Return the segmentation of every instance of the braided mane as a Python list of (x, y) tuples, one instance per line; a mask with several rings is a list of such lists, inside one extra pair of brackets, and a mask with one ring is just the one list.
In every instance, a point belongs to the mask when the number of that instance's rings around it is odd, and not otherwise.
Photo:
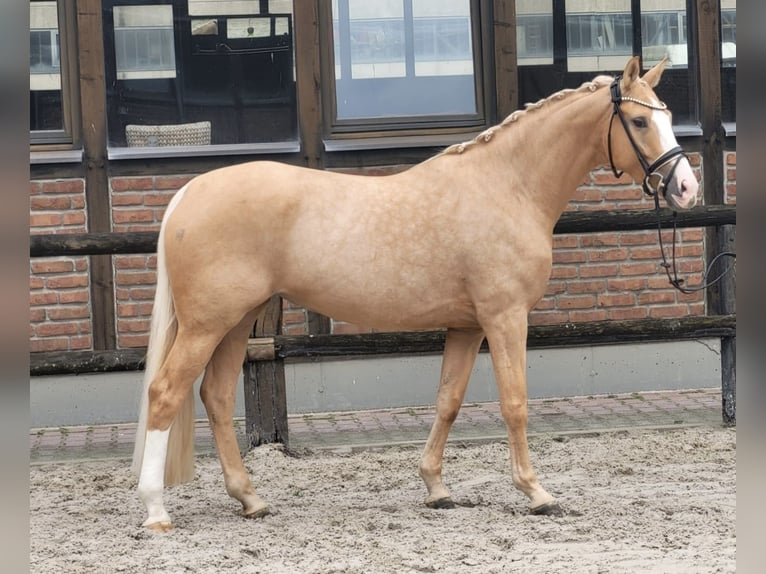
[(571, 94), (584, 92), (586, 91), (593, 92), (602, 87), (609, 85), (614, 79), (612, 76), (601, 75), (595, 77), (592, 81), (583, 83), (581, 86), (575, 89), (563, 89), (545, 98), (541, 99), (534, 103), (529, 103), (525, 104), (525, 109), (515, 111), (505, 118), (502, 122), (483, 131), (471, 140), (461, 143), (451, 145), (436, 156), (451, 154), (461, 154), (469, 148), (474, 146), (482, 142), (489, 142), (492, 138), (497, 130), (516, 122), (529, 113), (539, 109), (551, 101), (559, 101)]

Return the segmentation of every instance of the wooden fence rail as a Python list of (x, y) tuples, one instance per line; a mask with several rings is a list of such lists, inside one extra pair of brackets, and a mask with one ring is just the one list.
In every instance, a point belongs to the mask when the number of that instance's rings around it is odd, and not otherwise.
[[(673, 319), (649, 319), (579, 323), (563, 323), (552, 325), (530, 326), (528, 330), (527, 348), (550, 348), (649, 342), (731, 336), (736, 332), (736, 316), (724, 316), (695, 316)], [(279, 336), (269, 340), (250, 339), (247, 355), (249, 361), (268, 360), (268, 356), (284, 359), (324, 358), (342, 358), (356, 356), (430, 354), (443, 352), (445, 341), (445, 331), (426, 331), (422, 332), (399, 332), (344, 335), (317, 335)], [(480, 349), (484, 352), (489, 351), (486, 339)]]
[[(712, 338), (734, 336), (736, 329), (736, 315), (721, 316), (694, 316), (672, 319), (647, 319), (529, 326), (528, 348), (567, 347)], [(288, 335), (250, 338), (247, 351), (247, 362), (257, 362), (290, 359), (344, 358), (365, 356), (435, 354), (443, 352), (446, 331), (436, 331), (366, 333), (362, 334)], [(144, 368), (145, 348), (131, 348), (109, 351), (64, 351), (31, 353), (30, 374), (35, 376), (140, 370)], [(486, 340), (481, 351), (488, 351)]]

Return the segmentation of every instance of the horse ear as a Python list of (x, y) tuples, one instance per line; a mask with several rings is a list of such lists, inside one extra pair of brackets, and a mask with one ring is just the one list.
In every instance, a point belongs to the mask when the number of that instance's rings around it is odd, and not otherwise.
[(653, 88), (657, 86), (664, 69), (667, 63), (667, 57), (664, 57), (660, 62), (647, 72), (642, 78)]
[(640, 71), (639, 56), (633, 56), (627, 63), (623, 72), (620, 86), (623, 93), (626, 92), (633, 82), (639, 77)]

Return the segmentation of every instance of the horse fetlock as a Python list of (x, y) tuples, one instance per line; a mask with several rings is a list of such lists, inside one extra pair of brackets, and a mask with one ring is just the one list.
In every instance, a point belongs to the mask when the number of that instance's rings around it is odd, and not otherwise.
[(227, 476), (225, 482), (225, 487), (227, 494), (231, 497), (244, 502), (248, 498), (257, 496), (248, 478), (240, 479), (235, 479)]
[(524, 471), (519, 471), (518, 469), (514, 469), (512, 473), (512, 481), (515, 487), (526, 494), (530, 499), (534, 499), (539, 491), (545, 492), (539, 484), (535, 472), (531, 469)]
[(432, 483), (441, 481), (442, 469), (441, 460), (435, 463), (427, 462), (421, 462), (419, 469), (419, 474), (421, 478), (427, 485)]

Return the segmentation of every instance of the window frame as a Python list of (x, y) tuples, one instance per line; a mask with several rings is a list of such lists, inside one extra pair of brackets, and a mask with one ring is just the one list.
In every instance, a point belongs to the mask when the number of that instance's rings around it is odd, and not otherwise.
[[(724, 85), (728, 82), (736, 86), (736, 57), (733, 65), (724, 65), (723, 49), (724, 37), (724, 29), (732, 27), (730, 22), (724, 23), (724, 13), (734, 13), (734, 22), (733, 26), (736, 46), (736, 3), (733, 8), (724, 7), (722, 2), (719, 12), (719, 34), (721, 54), (721, 76), (720, 80), (721, 84), (721, 109), (722, 123), (726, 136), (736, 136), (736, 93), (734, 99), (726, 97)], [(733, 112), (734, 118), (730, 120), (729, 112)]]
[[(569, 70), (569, 60), (573, 54), (569, 51), (567, 38), (568, 14), (564, 0), (550, 0), (552, 21), (553, 59), (552, 63), (525, 65), (518, 65), (518, 89), (523, 101), (533, 101), (557, 90), (567, 87), (576, 87), (601, 72)], [(701, 127), (698, 54), (696, 48), (697, 40), (696, 19), (692, 17), (696, 9), (692, 0), (685, 0), (686, 20), (686, 42), (688, 57), (686, 68), (669, 68), (663, 73), (667, 76), (688, 74), (688, 107), (674, 117), (689, 116), (672, 127), (677, 135), (690, 136), (702, 135)], [(633, 23), (632, 42), (632, 53), (640, 55), (643, 64), (644, 49), (642, 36), (643, 14), (641, 0), (630, 0), (629, 7)], [(622, 69), (603, 72), (619, 74)]]
[[(299, 125), (300, 111), (300, 101), (299, 90), (296, 81), (295, 92), (295, 110), (296, 132), (283, 140), (270, 142), (253, 142), (200, 145), (151, 147), (138, 147), (118, 146), (110, 143), (109, 128), (109, 101), (104, 101), (107, 115), (107, 159), (112, 160), (156, 159), (175, 159), (224, 156), (256, 156), (268, 154), (290, 154), (299, 152), (301, 148), (301, 134)], [(173, 12), (173, 37), (176, 51), (179, 31), (176, 20), (178, 0), (111, 0), (108, 5), (102, 2), (102, 15), (105, 59), (115, 59), (115, 68), (112, 72), (107, 69), (110, 65), (109, 61), (105, 61), (105, 77), (109, 78), (113, 76), (117, 79), (115, 37), (113, 9), (118, 6), (136, 6), (171, 5)], [(291, 34), (293, 39), (292, 58), (294, 71), (297, 75), (295, 15), (297, 0), (292, 0)], [(187, 0), (185, 17), (191, 20), (198, 18), (207, 18), (208, 16), (193, 15), (188, 13), (188, 0)], [(112, 46), (107, 40), (112, 38)], [(113, 26), (110, 31), (106, 26)], [(232, 15), (233, 19), (240, 15)]]
[[(75, 0), (56, 0), (59, 45), (58, 46), (59, 64), (58, 71), (60, 78), (62, 128), (53, 130), (37, 130), (29, 129), (30, 139), (30, 152), (62, 151), (77, 148), (80, 144), (80, 89), (79, 78), (77, 13)], [(34, 0), (30, 0), (30, 5), (35, 4)]]
[(320, 72), (322, 78), (328, 78), (321, 86), (322, 116), (322, 137), (325, 151), (347, 151), (357, 149), (382, 149), (396, 147), (425, 147), (445, 145), (465, 140), (467, 134), (478, 133), (493, 123), (492, 111), (495, 107), (494, 72), (494, 50), (492, 30), (493, 2), (470, 2), (471, 41), (474, 65), (474, 91), (476, 98), (476, 113), (432, 116), (409, 116), (339, 119), (337, 110), (332, 2), (320, 2), (319, 10), (320, 30)]

